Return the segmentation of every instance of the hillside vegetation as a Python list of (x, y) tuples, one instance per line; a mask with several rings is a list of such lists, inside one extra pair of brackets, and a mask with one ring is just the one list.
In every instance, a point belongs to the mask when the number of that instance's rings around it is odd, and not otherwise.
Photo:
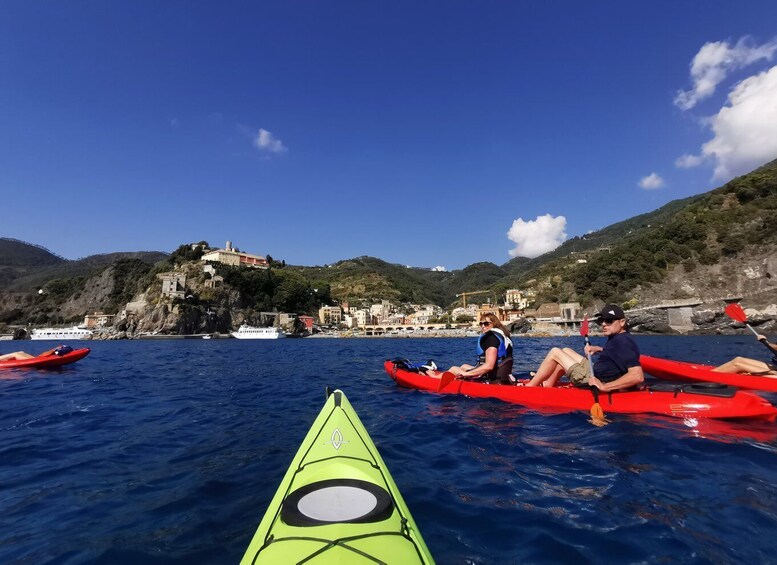
[[(638, 290), (662, 284), (670, 273), (680, 273), (687, 280), (708, 269), (729, 265), (722, 283), (737, 287), (740, 274), (730, 264), (746, 257), (777, 257), (777, 160), (704, 194), (671, 202), (655, 211), (619, 222), (593, 233), (570, 239), (552, 252), (533, 259), (516, 258), (500, 266), (486, 262), (472, 264), (462, 270), (441, 272), (389, 263), (373, 257), (359, 257), (324, 266), (295, 266), (268, 257), (271, 267), (267, 272), (219, 267), (225, 286), (217, 291), (201, 285), (206, 277), (196, 265), (208, 243), (202, 241), (196, 249), (184, 244), (169, 255), (157, 252), (115, 253), (68, 261), (38, 246), (6, 238), (0, 239), (0, 289), (7, 297), (0, 309), (0, 321), (19, 323), (52, 321), (83, 316), (81, 310), (99, 308), (115, 312), (135, 295), (161, 285), (156, 274), (188, 264), (188, 271), (202, 273), (193, 281), (187, 308), (239, 308), (251, 312), (278, 310), (313, 314), (320, 305), (347, 302), (359, 308), (385, 299), (397, 303), (433, 303), (447, 308), (458, 304), (460, 292), (493, 291), (475, 296), (477, 301), (493, 300), (510, 287), (537, 291), (537, 302), (579, 301), (585, 306), (601, 299), (636, 306)], [(89, 295), (96, 286), (104, 291)], [(71, 303), (72, 309), (62, 308), (62, 303)], [(45, 289), (45, 295), (36, 295), (39, 288)]]
[[(532, 277), (548, 282), (541, 294), (542, 299), (563, 301), (574, 297), (585, 304), (594, 299), (619, 302), (629, 301), (632, 291), (638, 287), (661, 282), (672, 267), (681, 266), (689, 274), (699, 266), (716, 264), (748, 249), (759, 248), (773, 251), (777, 246), (777, 160), (749, 174), (738, 178), (717, 189), (702, 195), (671, 203), (656, 211), (615, 225), (584, 238), (597, 243), (587, 248), (591, 251), (585, 264), (572, 263), (569, 257), (547, 259), (534, 268), (526, 269), (516, 281), (520, 286)], [(594, 251), (606, 246), (608, 250)], [(574, 240), (564, 245), (575, 245)]]

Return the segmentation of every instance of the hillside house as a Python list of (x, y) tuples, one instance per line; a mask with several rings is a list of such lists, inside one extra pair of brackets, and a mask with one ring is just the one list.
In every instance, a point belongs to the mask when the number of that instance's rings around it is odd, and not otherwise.
[(510, 307), (521, 310), (527, 308), (529, 305), (528, 293), (518, 289), (508, 289), (505, 294), (505, 301)]
[(251, 254), (239, 251), (233, 248), (231, 241), (227, 241), (224, 249), (219, 249), (210, 251), (204, 254), (201, 259), (204, 262), (214, 262), (234, 266), (239, 266), (264, 269), (269, 268), (269, 263), (265, 257)]
[(537, 310), (537, 320), (546, 320), (561, 319), (561, 309), (559, 303), (542, 303)]
[(319, 317), (320, 323), (325, 324), (339, 324), (343, 319), (343, 314), (340, 306), (322, 306), (319, 310)]
[(102, 312), (95, 312), (92, 314), (87, 314), (84, 319), (84, 325), (87, 329), (91, 329), (108, 326), (112, 325), (116, 315), (114, 314), (106, 314)]
[(157, 276), (162, 280), (162, 296), (173, 298), (178, 298), (183, 299), (185, 295), (186, 276), (184, 273), (170, 272), (157, 274)]

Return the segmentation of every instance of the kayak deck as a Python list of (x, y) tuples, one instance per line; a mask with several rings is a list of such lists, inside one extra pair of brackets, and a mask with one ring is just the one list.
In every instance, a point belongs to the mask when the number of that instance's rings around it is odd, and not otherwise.
[(301, 445), (268, 508), (243, 558), (241, 563), (336, 563), (340, 564), (375, 563), (434, 563), (432, 558), (405, 503), (376, 447), (344, 394), (338, 390), (331, 394)]
[(777, 392), (777, 376), (754, 375), (717, 372), (712, 370), (715, 366), (670, 360), (642, 355), (639, 360), (645, 372), (659, 379), (682, 380), (720, 383), (745, 389)]
[[(599, 393), (599, 403), (605, 413), (624, 413), (629, 414), (652, 413), (681, 418), (759, 418), (774, 419), (777, 414), (777, 408), (764, 399), (752, 393), (730, 390), (724, 395), (717, 391), (678, 386), (667, 390), (642, 390)], [(391, 361), (386, 361), (383, 369), (401, 386), (420, 390), (439, 392), (443, 394), (459, 394), (479, 398), (493, 398), (530, 407), (543, 408), (566, 411), (589, 411), (594, 403), (593, 393), (588, 389), (574, 387), (568, 384), (548, 388), (479, 383), (470, 381), (454, 380), (438, 391), (440, 380), (437, 375), (430, 376), (401, 369)], [(519, 383), (523, 385), (528, 381), (524, 380)]]
[(5, 368), (54, 368), (73, 363), (87, 356), (90, 352), (90, 348), (80, 348), (63, 355), (40, 355), (26, 359), (0, 361), (0, 369)]

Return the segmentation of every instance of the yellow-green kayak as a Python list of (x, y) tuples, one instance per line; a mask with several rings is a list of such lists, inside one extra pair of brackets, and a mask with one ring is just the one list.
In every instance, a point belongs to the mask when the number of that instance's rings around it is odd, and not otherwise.
[(404, 501), (369, 435), (343, 392), (337, 390), (330, 394), (324, 406), (301, 445), (268, 508), (242, 560), (242, 564), (264, 563), (351, 564), (378, 563), (435, 563)]

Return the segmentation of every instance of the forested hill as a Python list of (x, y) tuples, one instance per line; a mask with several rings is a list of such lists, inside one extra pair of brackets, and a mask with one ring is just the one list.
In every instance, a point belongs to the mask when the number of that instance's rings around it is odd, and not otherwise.
[(64, 263), (66, 260), (43, 247), (18, 240), (10, 238), (0, 238), (0, 267), (12, 267), (49, 266)]
[(136, 259), (148, 264), (153, 264), (165, 259), (169, 254), (155, 251), (122, 252), (94, 255), (74, 260), (67, 260), (40, 246), (10, 238), (0, 238), (0, 290), (26, 292), (36, 291), (54, 279), (70, 279), (90, 276), (121, 260)]
[[(652, 213), (635, 217), (579, 239), (569, 241), (553, 252), (511, 270), (510, 283), (525, 285), (534, 278), (542, 285), (541, 298), (548, 300), (579, 300), (584, 303), (597, 299), (621, 302), (632, 301), (649, 286), (663, 284), (670, 274), (686, 281), (685, 290), (669, 287), (664, 293), (675, 293), (680, 298), (703, 290), (697, 279), (714, 282), (712, 291), (742, 292), (746, 278), (757, 278), (749, 270), (777, 255), (777, 159), (749, 174), (737, 178), (721, 187), (701, 195), (672, 202)], [(580, 257), (587, 262), (578, 264)], [(572, 250), (583, 252), (571, 255)]]
[[(536, 291), (538, 301), (579, 301), (585, 306), (599, 300), (619, 302), (629, 306), (646, 305), (659, 298), (708, 297), (777, 291), (777, 160), (709, 192), (669, 203), (653, 212), (627, 219), (585, 236), (569, 240), (554, 251), (533, 259), (517, 258), (500, 266), (484, 261), (450, 273), (389, 263), (373, 257), (359, 257), (324, 266), (295, 266), (269, 257), (271, 270), (260, 273), (231, 273), (225, 280), (226, 292), (236, 292), (242, 303), (260, 308), (313, 313), (320, 304), (348, 302), (356, 307), (384, 300), (400, 303), (435, 303), (446, 308), (458, 303), (457, 293), (487, 291), (473, 296), (476, 301), (496, 300), (508, 287)], [(107, 303), (113, 307), (154, 278), (154, 274), (190, 261), (192, 268), (203, 251), (194, 252), (185, 244), (170, 255), (157, 252), (120, 253), (94, 256), (70, 262), (40, 247), (5, 238), (0, 240), (0, 292), (31, 293), (45, 287), (49, 292), (50, 308), (83, 294), (91, 278), (111, 267), (114, 291)], [(29, 313), (25, 301), (17, 296), (15, 314), (5, 320), (24, 320)], [(200, 297), (206, 309), (208, 299)], [(151, 264), (164, 260), (151, 270)]]
[[(777, 164), (777, 160), (707, 193), (673, 201), (654, 211), (622, 221), (585, 236), (570, 239), (555, 250), (533, 259), (518, 257), (500, 266), (490, 263), (476, 263), (462, 270), (446, 273), (389, 264), (375, 258), (363, 257), (339, 262), (329, 267), (295, 267), (308, 278), (328, 283), (334, 299), (349, 301), (385, 299), (415, 302), (430, 301), (447, 307), (455, 302), (457, 293), (490, 289), (497, 295), (512, 286), (538, 291), (538, 301), (580, 301), (585, 304), (597, 300), (638, 303), (647, 288), (668, 285), (659, 292), (668, 298), (681, 298), (695, 293), (702, 299), (706, 290), (716, 293), (742, 292), (745, 267), (777, 254)], [(706, 280), (708, 288), (688, 283), (684, 291), (669, 283), (669, 274), (691, 281), (698, 276)], [(724, 265), (727, 272), (725, 277), (719, 274)], [(490, 295), (484, 294), (478, 297), (484, 300)]]

